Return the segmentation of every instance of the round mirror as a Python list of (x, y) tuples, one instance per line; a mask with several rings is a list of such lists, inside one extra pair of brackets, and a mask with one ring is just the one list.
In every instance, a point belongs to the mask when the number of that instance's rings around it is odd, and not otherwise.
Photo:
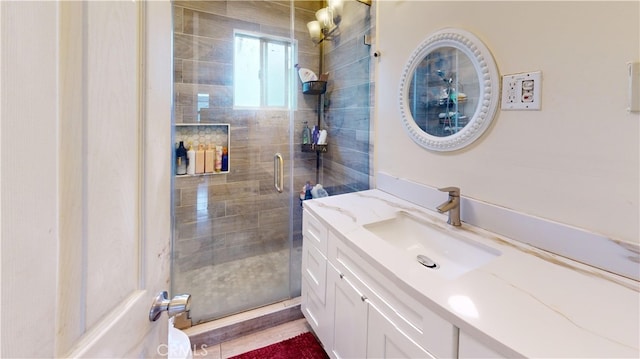
[(459, 29), (444, 29), (429, 36), (413, 53), (403, 71), (400, 86), (400, 105), (402, 121), (410, 136), (416, 143), (430, 150), (441, 151), (452, 151), (465, 147), (480, 137), (489, 126), (494, 117), (499, 99), (499, 79), (497, 67), (489, 51), (480, 40), (470, 33)]

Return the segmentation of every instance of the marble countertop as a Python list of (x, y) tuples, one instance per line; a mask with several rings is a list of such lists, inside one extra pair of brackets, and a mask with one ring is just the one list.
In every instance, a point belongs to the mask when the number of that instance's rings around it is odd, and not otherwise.
[[(304, 207), (339, 234), (349, 246), (419, 301), (465, 332), (505, 355), (544, 358), (640, 358), (640, 283), (582, 264), (463, 223), (462, 227), (454, 227), (446, 224), (446, 215), (420, 207), (376, 189), (306, 201)], [(363, 225), (395, 217), (398, 212), (406, 212), (456, 235), (465, 236), (500, 251), (501, 255), (480, 267), (452, 279), (446, 279), (412, 261), (403, 260), (387, 243), (363, 227)], [(453, 298), (464, 298), (465, 306), (460, 306)]]

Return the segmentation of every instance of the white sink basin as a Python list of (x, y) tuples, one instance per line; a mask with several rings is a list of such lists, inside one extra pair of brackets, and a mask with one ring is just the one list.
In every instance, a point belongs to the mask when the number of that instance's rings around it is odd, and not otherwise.
[[(396, 217), (389, 219), (364, 225), (365, 229), (397, 248), (406, 259), (415, 261), (417, 265), (421, 265), (417, 258), (420, 254), (423, 259), (425, 272), (433, 272), (448, 279), (452, 279), (481, 266), (501, 255), (500, 251), (461, 235), (453, 230), (447, 230), (413, 216), (405, 212), (399, 212)], [(433, 268), (432, 262), (437, 265)]]

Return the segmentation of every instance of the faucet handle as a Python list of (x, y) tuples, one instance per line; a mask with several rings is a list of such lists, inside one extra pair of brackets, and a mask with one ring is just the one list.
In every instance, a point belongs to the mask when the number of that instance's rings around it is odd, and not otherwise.
[(440, 188), (437, 190), (444, 192), (448, 192), (450, 196), (455, 196), (459, 197), (460, 195), (460, 188), (458, 187), (443, 187), (445, 188)]

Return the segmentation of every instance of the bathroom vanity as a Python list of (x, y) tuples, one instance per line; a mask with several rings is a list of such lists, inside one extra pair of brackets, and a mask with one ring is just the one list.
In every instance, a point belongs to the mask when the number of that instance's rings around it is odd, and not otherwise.
[[(380, 190), (376, 189), (304, 202), (302, 282), (302, 311), (330, 357), (389, 358), (568, 357), (640, 357), (639, 340), (639, 287), (637, 281), (590, 267), (465, 223), (460, 227), (448, 226), (446, 215), (419, 206)], [(429, 260), (422, 263), (416, 259), (419, 253)]]

